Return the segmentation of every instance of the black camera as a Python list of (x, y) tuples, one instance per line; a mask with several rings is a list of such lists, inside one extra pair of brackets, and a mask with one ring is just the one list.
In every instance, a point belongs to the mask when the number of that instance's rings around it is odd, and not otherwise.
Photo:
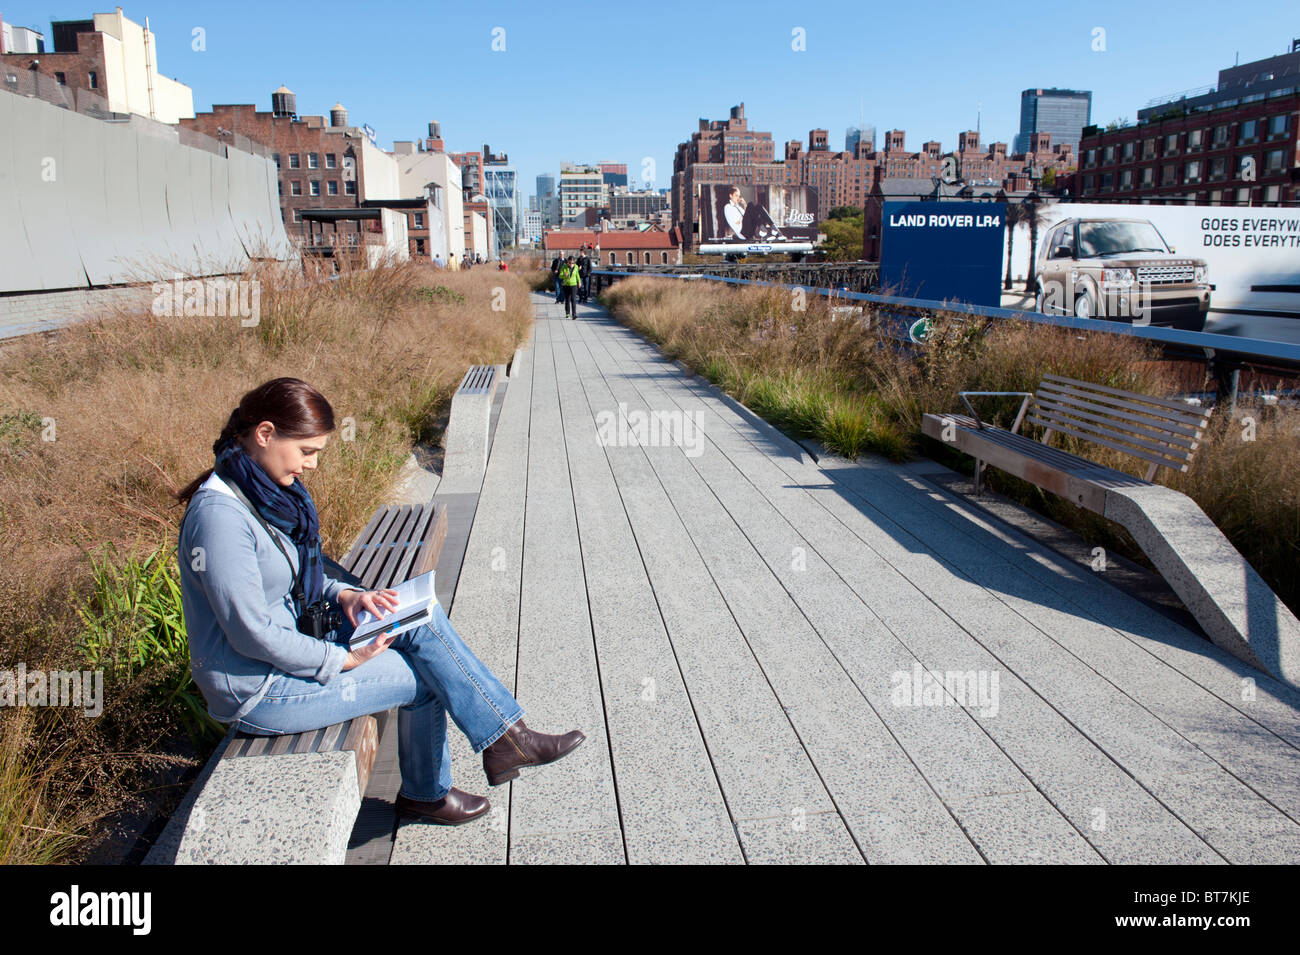
[(326, 601), (321, 600), (309, 605), (306, 609), (296, 620), (297, 629), (304, 634), (320, 639), (325, 639), (343, 624), (343, 615), (340, 610), (332, 608)]

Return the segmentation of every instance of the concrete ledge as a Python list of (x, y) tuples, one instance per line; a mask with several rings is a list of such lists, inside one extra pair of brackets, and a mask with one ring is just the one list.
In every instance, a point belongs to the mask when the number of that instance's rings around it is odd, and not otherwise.
[(1125, 527), (1217, 646), (1293, 687), (1300, 687), (1300, 623), (1194, 501), (1179, 492), (1157, 485), (1108, 489), (1104, 516)]
[(473, 366), (452, 398), (450, 417), (445, 434), (445, 452), (441, 486), (453, 492), (480, 488), (486, 468), (491, 411), (498, 384), (503, 378), (500, 366)]
[(349, 752), (326, 752), (221, 759), (194, 802), (174, 860), (175, 864), (344, 864), (347, 845), (360, 805), (355, 755)]

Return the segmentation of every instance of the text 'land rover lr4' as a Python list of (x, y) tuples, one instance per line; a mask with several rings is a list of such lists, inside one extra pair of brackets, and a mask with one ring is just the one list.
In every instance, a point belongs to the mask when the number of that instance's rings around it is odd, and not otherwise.
[(1176, 256), (1154, 225), (1146, 219), (1070, 218), (1053, 226), (1039, 247), (1036, 286), (1036, 309), (1047, 314), (1072, 314), (1081, 318), (1098, 318), (1168, 326), (1197, 331), (1204, 329), (1213, 286), (1208, 283), (1208, 268), (1204, 259)]

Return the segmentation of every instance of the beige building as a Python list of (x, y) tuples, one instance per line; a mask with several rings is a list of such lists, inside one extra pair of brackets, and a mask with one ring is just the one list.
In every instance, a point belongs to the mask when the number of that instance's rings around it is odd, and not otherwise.
[(415, 142), (400, 141), (393, 143), (398, 177), (398, 194), (401, 199), (429, 198), (428, 254), (440, 254), (444, 262), (451, 253), (457, 262), (465, 262), (466, 242), (461, 170), (446, 152), (417, 150)]

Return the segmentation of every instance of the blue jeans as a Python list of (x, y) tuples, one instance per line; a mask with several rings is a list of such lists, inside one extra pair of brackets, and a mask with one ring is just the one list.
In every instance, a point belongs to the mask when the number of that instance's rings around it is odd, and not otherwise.
[(558, 304), (563, 300), (564, 296), (563, 289), (559, 275), (555, 274), (555, 280), (556, 300)]
[[(401, 793), (412, 800), (435, 801), (446, 795), (452, 785), (446, 718), (449, 714), (479, 754), (525, 714), (511, 693), (474, 654), (455, 631), (440, 604), (435, 604), (432, 622), (399, 635), (387, 649), (360, 665), (337, 675), (327, 684), (283, 673), (273, 679), (265, 697), (237, 724), (240, 730), (257, 735), (282, 735), (317, 729), (355, 717), (398, 707), (398, 734)], [(345, 641), (354, 628), (345, 620), (335, 639)]]

